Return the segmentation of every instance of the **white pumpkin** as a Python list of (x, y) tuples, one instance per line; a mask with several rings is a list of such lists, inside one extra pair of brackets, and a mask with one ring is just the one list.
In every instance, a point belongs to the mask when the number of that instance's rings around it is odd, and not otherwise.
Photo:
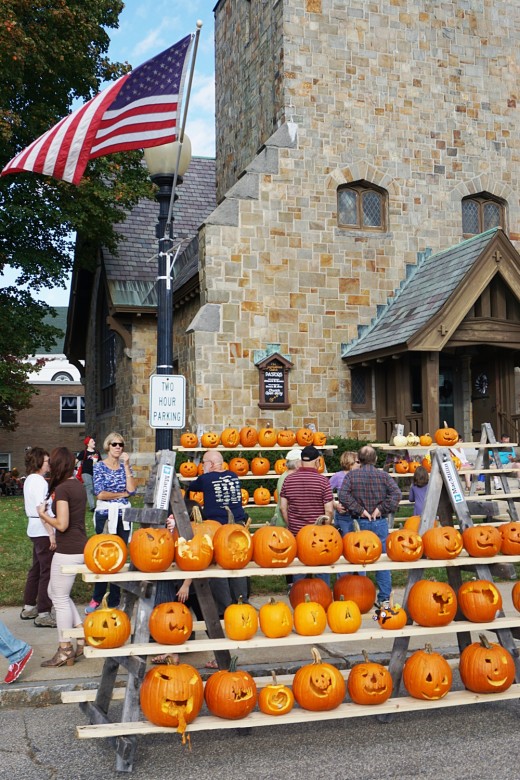
[(420, 442), (420, 441), (419, 437), (411, 432), (407, 435), (406, 439), (408, 447), (409, 446), (418, 446)]
[(397, 447), (402, 448), (406, 447), (408, 444), (408, 440), (406, 436), (402, 435), (396, 435), (393, 439), (393, 445)]

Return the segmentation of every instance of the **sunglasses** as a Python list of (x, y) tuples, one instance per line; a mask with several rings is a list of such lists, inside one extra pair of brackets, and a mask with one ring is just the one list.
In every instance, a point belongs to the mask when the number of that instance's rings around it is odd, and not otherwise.
[(110, 446), (115, 447), (119, 447), (123, 448), (124, 446), (124, 444), (120, 442), (112, 442), (111, 441)]

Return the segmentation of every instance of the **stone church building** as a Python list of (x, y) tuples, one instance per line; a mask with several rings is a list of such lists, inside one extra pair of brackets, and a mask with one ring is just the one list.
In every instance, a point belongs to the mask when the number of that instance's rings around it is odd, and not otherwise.
[[(174, 347), (177, 371), (187, 377), (187, 427), (213, 429), (271, 419), (276, 427), (297, 427), (309, 420), (326, 433), (385, 440), (396, 421), (417, 432), (434, 429), (444, 418), (468, 439), (478, 436), (483, 420), (516, 439), (520, 409), (515, 379), (520, 355), (520, 135), (518, 128), (520, 57), (520, 6), (516, 0), (452, 1), (428, 0), (219, 0), (215, 8), (217, 161), (194, 159), (179, 190), (174, 223), (183, 242), (174, 289)], [(155, 434), (148, 425), (148, 381), (155, 368), (156, 313), (154, 231), (158, 205), (144, 201), (120, 228), (123, 238), (117, 258), (99, 248), (97, 273), (75, 270), (67, 336), (68, 357), (85, 360), (87, 427), (100, 437), (113, 428), (123, 432), (133, 453), (152, 453)], [(270, 394), (273, 364), (283, 377), (281, 394)]]

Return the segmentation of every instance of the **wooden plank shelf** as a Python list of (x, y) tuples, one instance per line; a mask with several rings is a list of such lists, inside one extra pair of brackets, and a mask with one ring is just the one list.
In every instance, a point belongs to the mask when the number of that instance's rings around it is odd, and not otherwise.
[[(273, 471), (269, 471), (269, 472), (263, 475), (255, 475), (251, 474), (243, 475), (237, 475), (241, 481), (250, 480), (277, 480), (281, 475)], [(185, 477), (179, 474), (177, 474), (180, 482), (187, 483), (194, 481), (198, 477)], [(329, 477), (333, 476), (333, 472), (323, 472), (322, 475)]]
[[(277, 445), (269, 447), (258, 445), (248, 447), (240, 445), (233, 447), (224, 447), (222, 444), (215, 447), (201, 447), (187, 448), (180, 446), (171, 447), (173, 451), (186, 453), (195, 452), (204, 452), (214, 450), (225, 452), (235, 452), (233, 451), (244, 452), (281, 451), (289, 451), (293, 449), (302, 449), (304, 448), (296, 443), (290, 447)], [(337, 445), (313, 445), (319, 450), (332, 450), (337, 449)]]

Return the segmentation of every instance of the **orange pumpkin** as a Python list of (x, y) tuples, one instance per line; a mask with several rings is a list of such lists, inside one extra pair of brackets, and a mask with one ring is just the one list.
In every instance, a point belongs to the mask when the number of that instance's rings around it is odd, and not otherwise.
[(323, 473), (325, 470), (325, 464), (323, 456), (319, 456), (316, 463), (316, 468), (318, 472), (319, 473)]
[(265, 636), (269, 638), (281, 638), (289, 635), (292, 631), (294, 622), (292, 612), (289, 606), (281, 601), (276, 601), (272, 596), (270, 601), (260, 607), (259, 614), (260, 627)]
[(378, 560), (382, 553), (382, 543), (378, 536), (373, 532), (369, 530), (359, 530), (359, 525), (354, 520), (354, 528), (358, 529), (347, 533), (343, 538), (343, 549), (345, 558), (351, 563), (360, 563), (358, 564), (372, 563)]
[(408, 473), (409, 469), (409, 463), (407, 460), (403, 459), (399, 459), (399, 460), (395, 462), (394, 467), (396, 473), (403, 474)]
[(286, 459), (282, 458), (276, 460), (274, 466), (274, 470), (276, 474), (280, 475), (286, 471), (287, 469), (287, 463)]
[(198, 466), (197, 469), (197, 475), (202, 475), (204, 472), (204, 465), (202, 461), (201, 461)]
[(403, 668), (403, 682), (410, 696), (421, 700), (434, 701), (443, 698), (451, 690), (452, 680), (452, 671), (446, 659), (441, 655), (434, 652), (431, 644), (426, 644), (425, 649), (415, 651), (406, 661)]
[(421, 465), (418, 460), (413, 460), (409, 462), (408, 474), (409, 473), (410, 473), (414, 474), (417, 469)]
[(244, 525), (233, 523), (229, 523), (221, 526), (215, 534), (213, 541), (214, 554), (215, 562), (224, 569), (239, 569), (243, 568), (251, 561), (253, 553), (253, 547), (251, 535), (248, 529)]
[(258, 443), (263, 447), (272, 447), (276, 446), (278, 433), (276, 429), (270, 427), (266, 427), (261, 429), (258, 433)]
[(255, 456), (251, 461), (250, 466), (252, 474), (256, 476), (262, 476), (268, 473), (270, 467), (270, 463), (268, 459), (262, 456)]
[(212, 519), (202, 519), (202, 515), (198, 506), (194, 506), (192, 510), (192, 518), (191, 527), (195, 535), (200, 534), (205, 535), (209, 535), (212, 541), (217, 530), (221, 527), (221, 523)]
[(326, 445), (327, 438), (325, 434), (321, 432), (315, 432), (313, 436), (313, 445), (317, 447), (321, 447)]
[(320, 603), (326, 611), (333, 599), (330, 587), (320, 578), (304, 578), (293, 583), (289, 595), (289, 599), (293, 609), (305, 600), (307, 594), (312, 601)]
[(291, 689), (283, 684), (279, 684), (274, 671), (271, 672), (273, 682), (261, 689), (258, 695), (258, 704), (260, 711), (265, 714), (274, 716), (283, 715), (291, 711), (294, 705), (294, 696)]
[(346, 686), (343, 676), (335, 666), (322, 662), (321, 657), (317, 649), (312, 647), (313, 662), (298, 669), (294, 677), (292, 687), (295, 698), (301, 708), (313, 711), (326, 711), (331, 710), (339, 706), (345, 698)]
[(386, 552), (391, 561), (401, 562), (414, 561), (422, 557), (423, 551), (423, 544), (421, 536), (414, 531), (404, 528), (391, 531), (386, 540)]
[(294, 444), (296, 440), (296, 434), (291, 430), (283, 429), (278, 431), (277, 438), (277, 442), (280, 447), (284, 447), (291, 448)]
[(258, 442), (258, 434), (255, 428), (250, 426), (242, 427), (239, 433), (240, 443), (244, 448), (248, 448), (255, 447)]
[(266, 568), (278, 568), (290, 565), (296, 556), (297, 546), (296, 538), (288, 528), (282, 526), (266, 525), (256, 530), (253, 536), (253, 559), (257, 565)]
[(340, 599), (331, 603), (327, 610), (327, 620), (330, 630), (334, 633), (341, 633), (347, 634), (354, 633), (360, 628), (362, 620), (361, 612), (357, 604), (353, 600), (347, 601), (341, 596)]
[(209, 676), (205, 686), (204, 697), (209, 711), (215, 716), (227, 719), (238, 719), (245, 718), (254, 708), (257, 701), (257, 689), (254, 679), (247, 671), (236, 668), (237, 657), (232, 657), (229, 671), (221, 670)]
[(160, 665), (152, 668), (146, 673), (140, 688), (140, 702), (143, 713), (150, 722), (162, 727), (177, 727), (177, 732), (184, 734), (187, 724), (192, 722), (200, 712), (204, 701), (203, 682), (199, 673), (192, 665), (176, 663)]
[(393, 595), (391, 593), (389, 605), (388, 607), (380, 607), (376, 610), (375, 617), (380, 626), (386, 630), (398, 630), (404, 627), (407, 623), (408, 618), (405, 609), (399, 604), (394, 602)]
[(502, 537), (499, 530), (494, 526), (486, 524), (481, 524), (464, 529), (462, 536), (464, 546), (470, 557), (493, 557), (499, 552), (502, 544)]
[(403, 525), (404, 529), (413, 531), (418, 532), (420, 525), (421, 519), (421, 515), (412, 515), (406, 519)]
[(342, 552), (343, 545), (341, 535), (334, 525), (318, 522), (302, 527), (296, 534), (297, 554), (300, 561), (307, 566), (329, 565), (335, 563), (339, 558)]
[(186, 461), (181, 463), (179, 469), (180, 474), (184, 477), (188, 478), (197, 477), (197, 464), (192, 461)]
[(457, 598), (460, 608), (466, 619), (472, 622), (489, 622), (494, 620), (497, 614), (502, 608), (502, 597), (500, 592), (493, 582), (486, 580), (472, 580), (462, 584), (458, 589)]
[(271, 496), (270, 492), (267, 488), (263, 487), (259, 487), (254, 490), (253, 497), (254, 503), (258, 505), (268, 505), (271, 500)]
[(420, 446), (427, 447), (429, 447), (432, 443), (432, 439), (431, 434), (427, 433), (420, 436)]
[(174, 540), (172, 534), (165, 528), (139, 528), (134, 533), (129, 544), (130, 557), (133, 563), (138, 570), (144, 572), (158, 572), (165, 571), (172, 564), (174, 557)]
[(428, 455), (422, 459), (421, 464), (426, 470), (429, 473), (431, 473), (431, 457)]
[(454, 428), (448, 427), (448, 423), (444, 422), (444, 427), (439, 428), (434, 435), (435, 442), (440, 446), (449, 447), (454, 446), (458, 442), (459, 438), (459, 434)]
[(88, 539), (84, 549), (84, 561), (89, 570), (95, 573), (117, 573), (124, 565), (127, 558), (127, 546), (122, 538), (114, 534), (96, 534)]
[(155, 606), (150, 615), (149, 622), (149, 631), (154, 641), (161, 644), (178, 645), (182, 644), (188, 640), (191, 635), (193, 628), (193, 621), (191, 613), (189, 609), (184, 603), (176, 601), (162, 603)]
[(258, 629), (258, 614), (255, 608), (251, 605), (242, 601), (242, 597), (240, 597), (237, 604), (231, 604), (224, 610), (224, 629), (227, 637), (235, 641), (249, 640), (255, 635)]
[(242, 505), (247, 505), (249, 501), (250, 497), (249, 493), (245, 488), (241, 488), (241, 499)]
[(198, 438), (196, 434), (191, 432), (184, 432), (180, 438), (180, 442), (181, 446), (188, 449), (197, 447), (198, 443)]
[(189, 494), (189, 498), (193, 501), (194, 501), (201, 506), (205, 505), (204, 504), (204, 495), (202, 491), (190, 491)]
[(233, 472), (239, 476), (246, 476), (249, 471), (249, 464), (246, 458), (240, 457), (233, 457), (229, 462), (229, 470)]
[(240, 441), (240, 436), (239, 431), (235, 428), (230, 427), (223, 430), (220, 439), (223, 446), (227, 448), (233, 448), (237, 447)]
[(314, 432), (310, 429), (305, 427), (301, 427), (296, 433), (296, 440), (298, 444), (302, 447), (313, 444), (314, 436)]
[(513, 586), (512, 593), (512, 598), (513, 604), (516, 610), (520, 613), (520, 582), (518, 582)]
[(511, 522), (507, 523), (503, 523), (499, 528), (502, 540), (501, 547), (501, 553), (507, 555), (516, 555), (520, 554), (520, 522)]
[(515, 678), (515, 664), (510, 652), (498, 644), (490, 643), (484, 635), (480, 633), (479, 637), (480, 641), (465, 647), (460, 656), (459, 671), (463, 684), (468, 690), (478, 693), (496, 693), (504, 691), (510, 687)]
[(356, 574), (338, 575), (333, 590), (334, 599), (339, 600), (342, 596), (346, 600), (351, 600), (356, 603), (363, 614), (369, 612), (374, 604), (376, 597), (376, 587), (370, 578), (366, 576)]
[(322, 605), (317, 602), (311, 601), (307, 594), (305, 600), (296, 606), (294, 610), (294, 628), (297, 634), (308, 636), (313, 636), (321, 634), (325, 630), (327, 623), (326, 612)]
[(183, 537), (178, 537), (175, 541), (175, 562), (179, 569), (186, 571), (200, 571), (206, 569), (212, 563), (213, 557), (213, 546), (212, 539), (209, 533), (196, 533), (190, 540)]
[(461, 459), (456, 456), (452, 455), (451, 458), (452, 461), (456, 469), (458, 470), (461, 468), (462, 464)]
[(106, 593), (103, 599), (101, 605), (84, 620), (84, 630), (85, 640), (88, 645), (95, 648), (110, 649), (123, 646), (131, 634), (131, 624), (128, 615), (120, 609), (107, 607), (107, 597)]
[(462, 552), (463, 542), (462, 536), (459, 531), (452, 526), (437, 526), (427, 530), (422, 536), (425, 557), (433, 560), (454, 559)]
[(409, 593), (407, 603), (407, 609), (410, 616), (418, 625), (429, 627), (447, 626), (454, 618), (457, 611), (457, 602), (456, 595), (450, 584), (425, 580), (420, 580), (413, 585)]
[(203, 434), (201, 438), (201, 443), (202, 447), (207, 448), (213, 448), (218, 446), (220, 442), (220, 438), (219, 434), (213, 431), (211, 431)]
[(387, 668), (380, 664), (370, 661), (366, 652), (363, 650), (364, 662), (357, 664), (351, 669), (347, 685), (350, 697), (354, 703), (362, 705), (374, 705), (383, 703), (389, 699), (392, 693), (393, 687), (392, 678)]

